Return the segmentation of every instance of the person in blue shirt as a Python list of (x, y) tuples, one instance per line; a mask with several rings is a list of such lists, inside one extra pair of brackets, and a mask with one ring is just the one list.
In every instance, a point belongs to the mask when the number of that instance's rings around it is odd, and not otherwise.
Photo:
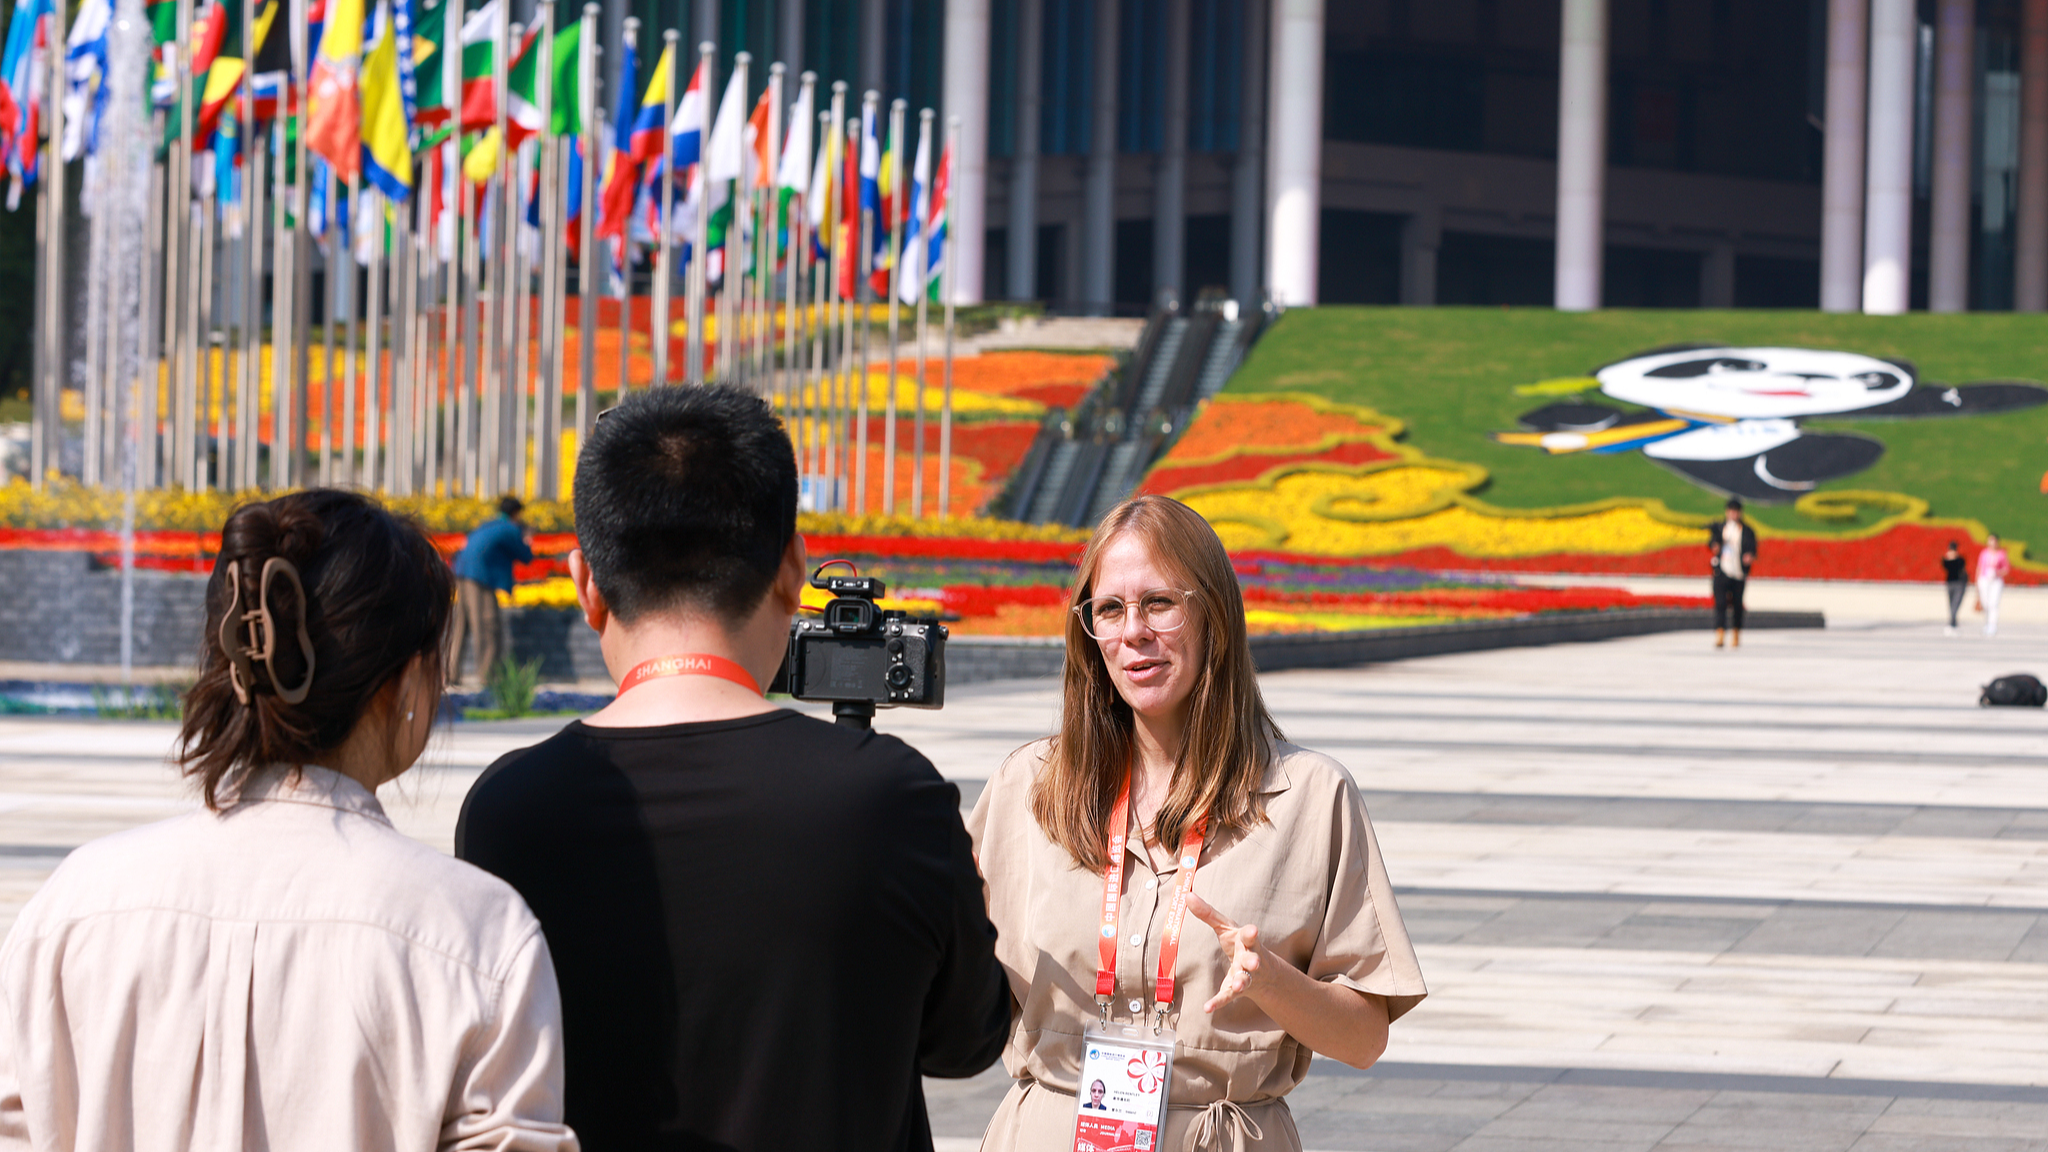
[(461, 681), (465, 632), (474, 632), (478, 680), (486, 679), (497, 662), (503, 644), (502, 621), (496, 592), (513, 590), (513, 565), (534, 559), (522, 521), (523, 503), (509, 494), (497, 502), (500, 515), (472, 531), (453, 563), (457, 579), (458, 609), (450, 623), (446, 678), (451, 687)]

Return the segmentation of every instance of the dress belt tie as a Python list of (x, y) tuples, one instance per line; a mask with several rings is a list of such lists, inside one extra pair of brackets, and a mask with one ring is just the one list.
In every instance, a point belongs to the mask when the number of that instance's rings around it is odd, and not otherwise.
[(1254, 1142), (1263, 1140), (1263, 1133), (1244, 1107), (1232, 1100), (1221, 1099), (1202, 1106), (1189, 1106), (1199, 1111), (1187, 1130), (1184, 1146), (1185, 1152), (1198, 1152), (1215, 1144), (1219, 1146), (1224, 1129), (1228, 1127), (1232, 1152), (1242, 1152), (1247, 1136)]

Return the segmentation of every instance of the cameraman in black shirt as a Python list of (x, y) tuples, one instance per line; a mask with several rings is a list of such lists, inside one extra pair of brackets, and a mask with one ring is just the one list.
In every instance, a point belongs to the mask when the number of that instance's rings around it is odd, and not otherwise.
[(807, 572), (804, 544), (796, 533), (797, 471), (789, 439), (766, 402), (734, 388), (658, 388), (633, 395), (599, 422), (579, 458), (574, 495), (579, 548), (568, 560), (581, 607), (621, 688), (616, 701), (543, 743), (502, 757), (467, 796), (457, 834), (457, 855), (511, 882), (542, 921), (563, 996), (567, 1118), (589, 1152), (653, 1149), (931, 1149), (920, 1076), (969, 1077), (994, 1062), (1007, 1035), (1009, 1003), (955, 786), (899, 739), (829, 724), (770, 704), (760, 692), (781, 664)]

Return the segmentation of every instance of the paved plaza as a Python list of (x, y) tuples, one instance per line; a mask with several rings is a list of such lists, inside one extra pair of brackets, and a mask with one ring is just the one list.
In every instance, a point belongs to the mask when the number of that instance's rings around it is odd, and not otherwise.
[[(1740, 650), (1714, 652), (1700, 632), (1430, 658), (1350, 670), (1271, 674), (1264, 688), (1290, 738), (1338, 756), (1363, 787), (1433, 995), (1396, 1027), (1384, 1062), (1367, 1074), (1319, 1060), (1290, 1103), (1308, 1149), (1355, 1150), (1947, 1149), (2048, 1151), (2048, 714), (1976, 708), (1977, 686), (2004, 671), (2048, 671), (2048, 626), (2018, 622), (1995, 640), (1943, 636), (1939, 626), (1875, 620), (1817, 631), (1752, 632)], [(191, 803), (163, 766), (169, 725), (0, 719), (0, 920), (10, 918), (70, 846)], [(1049, 729), (1058, 702), (1050, 681), (960, 686), (942, 713), (885, 713), (879, 726), (917, 744), (972, 799), (1004, 753)], [(464, 790), (491, 758), (553, 729), (553, 721), (462, 726), (437, 738), (427, 765), (385, 790), (399, 827), (445, 849)], [(942, 1152), (971, 1149), (1007, 1084), (1000, 1067), (971, 1081), (927, 1083)]]

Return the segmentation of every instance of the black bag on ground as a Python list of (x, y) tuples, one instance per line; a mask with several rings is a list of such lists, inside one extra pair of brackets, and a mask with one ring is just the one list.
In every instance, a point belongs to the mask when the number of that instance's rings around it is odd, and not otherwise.
[(2048, 704), (2048, 686), (2031, 674), (2015, 673), (1997, 678), (1982, 688), (1979, 706), (2011, 706), (2042, 707)]

